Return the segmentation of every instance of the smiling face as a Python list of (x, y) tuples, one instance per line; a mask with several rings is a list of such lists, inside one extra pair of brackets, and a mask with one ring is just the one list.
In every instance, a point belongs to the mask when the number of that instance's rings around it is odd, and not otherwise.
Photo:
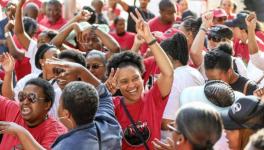
[(57, 4), (47, 4), (46, 10), (46, 14), (49, 22), (54, 23), (56, 23), (61, 17), (62, 10), (61, 9), (61, 5)]
[(143, 92), (143, 81), (139, 70), (136, 68), (132, 66), (125, 66), (127, 67), (120, 68), (120, 70), (117, 81), (118, 82), (118, 86), (127, 103), (133, 103), (137, 102), (140, 98)]
[(27, 97), (21, 102), (19, 103), (20, 107), (20, 110), (22, 118), (24, 119), (28, 126), (35, 126), (41, 123), (45, 120), (46, 117), (48, 112), (51, 105), (51, 101), (47, 102), (45, 102), (45, 96), (42, 88), (38, 86), (32, 84), (28, 84), (30, 85), (25, 86), (22, 92), (26, 95), (30, 94), (31, 93), (36, 95), (37, 101), (34, 103), (30, 102)]

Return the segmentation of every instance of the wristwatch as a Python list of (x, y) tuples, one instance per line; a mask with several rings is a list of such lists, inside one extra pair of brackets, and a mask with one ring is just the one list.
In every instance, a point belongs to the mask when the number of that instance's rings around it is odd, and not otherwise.
[(8, 38), (11, 34), (11, 32), (9, 31), (4, 34), (5, 38)]

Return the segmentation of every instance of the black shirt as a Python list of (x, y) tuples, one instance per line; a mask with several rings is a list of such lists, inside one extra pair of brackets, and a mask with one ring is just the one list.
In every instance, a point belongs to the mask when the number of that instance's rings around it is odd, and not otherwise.
[(155, 16), (152, 12), (151, 13), (148, 9), (147, 12), (143, 11), (139, 8), (134, 6), (129, 6), (128, 10), (129, 16), (128, 14), (127, 27), (127, 31), (136, 33), (135, 24), (135, 23), (131, 16), (130, 17), (130, 12), (132, 12), (136, 17), (136, 14), (135, 9), (137, 8), (145, 21), (149, 21), (151, 19), (155, 17)]
[(252, 81), (248, 81), (250, 80), (244, 77), (239, 75), (239, 77), (237, 81), (234, 83), (229, 85), (231, 86), (233, 90), (238, 91), (242, 93), (243, 93), (245, 87), (247, 82), (248, 82), (248, 85), (246, 90), (246, 94), (244, 93), (246, 95), (253, 95), (253, 93), (258, 87), (256, 83)]

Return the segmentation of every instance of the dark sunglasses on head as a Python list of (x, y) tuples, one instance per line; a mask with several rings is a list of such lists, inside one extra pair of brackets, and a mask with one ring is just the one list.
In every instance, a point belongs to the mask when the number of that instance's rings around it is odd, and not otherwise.
[[(143, 141), (139, 138), (135, 130), (132, 125), (129, 125), (124, 131), (124, 139), (128, 145), (135, 147), (141, 146), (143, 145)], [(150, 137), (150, 131), (147, 125), (147, 123), (142, 123), (141, 121), (137, 121), (139, 122), (136, 122), (136, 126), (140, 132), (141, 135), (146, 142), (147, 142)]]
[(37, 94), (33, 93), (29, 93), (27, 94), (21, 91), (21, 92), (18, 93), (18, 99), (21, 103), (22, 102), (26, 99), (32, 103), (34, 103), (38, 101), (39, 100), (45, 100), (45, 98), (37, 97)]
[(220, 42), (221, 40), (221, 38), (219, 36), (208, 34), (208, 40), (211, 40), (215, 42)]
[(103, 67), (105, 65), (100, 64), (102, 65), (98, 64), (94, 64), (90, 65), (88, 63), (87, 68), (87, 69), (91, 70), (89, 69), (98, 69), (99, 67)]

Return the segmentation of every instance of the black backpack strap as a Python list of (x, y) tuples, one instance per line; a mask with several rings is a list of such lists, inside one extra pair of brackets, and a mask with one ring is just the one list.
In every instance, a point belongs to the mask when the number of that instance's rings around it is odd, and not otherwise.
[(120, 101), (122, 106), (123, 106), (125, 112), (130, 121), (130, 122), (135, 130), (136, 132), (137, 137), (142, 141), (146, 150), (150, 150), (150, 149), (147, 144), (139, 130), (136, 125), (134, 120), (133, 119), (126, 106), (124, 102), (124, 98), (122, 97)]
[(101, 134), (98, 126), (96, 122), (95, 123), (97, 134), (98, 141), (99, 149), (100, 150), (102, 150), (101, 135)]

